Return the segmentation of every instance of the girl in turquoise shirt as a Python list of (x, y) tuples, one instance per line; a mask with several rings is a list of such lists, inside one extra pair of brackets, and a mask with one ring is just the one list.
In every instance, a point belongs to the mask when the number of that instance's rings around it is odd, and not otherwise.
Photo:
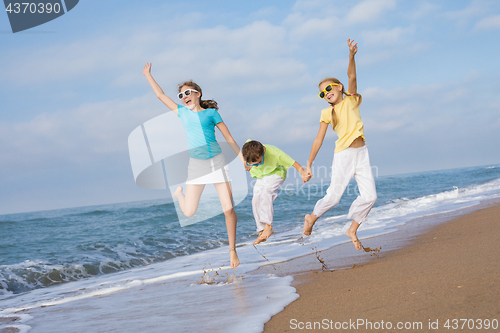
[[(217, 111), (218, 107), (216, 102), (212, 100), (201, 100), (202, 90), (197, 84), (191, 81), (180, 84), (178, 97), (182, 100), (184, 105), (179, 105), (166, 95), (151, 75), (151, 64), (147, 63), (142, 71), (156, 95), (167, 107), (178, 115), (182, 122), (187, 135), (190, 160), (188, 171), (188, 179), (186, 183), (186, 194), (184, 195), (182, 186), (179, 186), (173, 195), (178, 201), (183, 212), (188, 218), (196, 213), (205, 184), (212, 183), (218, 193), (225, 218), (228, 236), (231, 268), (239, 266), (239, 260), (235, 248), (237, 216), (234, 210), (232, 194), (227, 167), (219, 145), (215, 137), (215, 127), (217, 127), (245, 166), (245, 164), (239, 148)], [(208, 166), (210, 172), (206, 172)]]

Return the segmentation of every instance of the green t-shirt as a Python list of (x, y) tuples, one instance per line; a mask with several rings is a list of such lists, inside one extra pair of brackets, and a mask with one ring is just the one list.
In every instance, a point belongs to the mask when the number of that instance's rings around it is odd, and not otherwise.
[(252, 167), (249, 172), (253, 178), (262, 178), (262, 177), (275, 174), (280, 176), (284, 181), (287, 176), (287, 169), (291, 167), (295, 162), (291, 157), (275, 146), (264, 144), (265, 149), (264, 158), (264, 164), (257, 166)]

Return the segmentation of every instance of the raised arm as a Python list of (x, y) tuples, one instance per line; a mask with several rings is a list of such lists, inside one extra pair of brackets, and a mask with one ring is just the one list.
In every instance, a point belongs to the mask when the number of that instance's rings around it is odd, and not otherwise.
[(320, 127), (317, 136), (314, 141), (311, 150), (309, 158), (307, 164), (305, 172), (311, 176), (312, 178), (312, 172), (311, 170), (313, 161), (314, 161), (321, 147), (325, 137), (328, 127), (329, 124), (324, 122), (320, 122)]
[(163, 91), (159, 85), (158, 85), (154, 79), (151, 74), (151, 69), (152, 63), (148, 63), (144, 66), (144, 70), (142, 72), (147, 79), (149, 83), (156, 95), (168, 108), (178, 114), (178, 109), (177, 111), (178, 105), (172, 99), (165, 95)]
[(243, 164), (247, 170), (247, 171), (250, 170), (250, 167), (246, 166), (246, 164), (243, 158), (242, 153), (239, 147), (233, 138), (224, 122), (220, 122), (216, 124), (216, 125), (224, 137), (226, 141), (227, 142), (228, 142), (235, 153), (240, 159)]
[(354, 43), (354, 40), (349, 39), (347, 40), (350, 52), (349, 55), (349, 64), (347, 72), (348, 78), (349, 79), (348, 84), (348, 92), (352, 94), (358, 93), (357, 92), (356, 68), (355, 63), (355, 55), (357, 52), (357, 43)]

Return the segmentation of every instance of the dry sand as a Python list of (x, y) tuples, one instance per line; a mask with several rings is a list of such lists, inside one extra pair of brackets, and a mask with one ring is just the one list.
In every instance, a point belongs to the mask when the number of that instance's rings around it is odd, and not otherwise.
[[(416, 237), (411, 238), (393, 237), (400, 246), (404, 239), (410, 245), (395, 250), (373, 253), (370, 258), (356, 253), (349, 259), (359, 263), (353, 268), (321, 271), (321, 266), (313, 255), (272, 268), (281, 276), (295, 270), (294, 285), (300, 297), (265, 324), (264, 332), (331, 331), (369, 331), (390, 332), (408, 331), (417, 332), (468, 332), (473, 331), (496, 332), (500, 329), (484, 329), (485, 319), (500, 321), (500, 208), (498, 205), (474, 211), (441, 224)], [(342, 247), (335, 247), (317, 257), (323, 258), (328, 267), (339, 266), (331, 252), (356, 252), (352, 244), (346, 245)], [(381, 244), (389, 244), (394, 233), (381, 238), (377, 237), (362, 241), (363, 245), (374, 248)], [(407, 326), (412, 325), (411, 330), (399, 330), (396, 326), (399, 322)], [(311, 267), (315, 267), (320, 273), (312, 273)], [(451, 327), (447, 329), (444, 325), (448, 319)], [(362, 326), (352, 326), (353, 322), (361, 324), (364, 320)], [(300, 266), (300, 260), (310, 264)], [(468, 319), (465, 323), (459, 319)], [(309, 273), (296, 274), (301, 271)], [(470, 330), (467, 325), (475, 328)], [(478, 330), (481, 323), (483, 328)]]

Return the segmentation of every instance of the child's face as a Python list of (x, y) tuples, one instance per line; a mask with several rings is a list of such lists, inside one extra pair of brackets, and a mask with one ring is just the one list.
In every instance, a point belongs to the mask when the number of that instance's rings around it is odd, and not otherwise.
[[(192, 110), (199, 105), (199, 103), (200, 93), (198, 92), (190, 91), (190, 93), (188, 96), (184, 93), (182, 99), (182, 100), (186, 107), (187, 107)], [(185, 92), (186, 90), (195, 88), (188, 86), (182, 86), (180, 90), (181, 92)]]
[[(326, 92), (326, 94), (324, 98), (327, 102), (331, 104), (336, 104), (343, 100), (342, 91), (342, 86), (343, 85), (340, 84), (336, 85), (331, 85), (332, 89), (328, 92)], [(335, 83), (331, 81), (326, 81), (328, 82), (324, 82), (319, 86), (320, 92), (324, 90), (329, 85), (333, 83)]]
[(247, 160), (246, 164), (249, 166), (258, 166), (263, 164), (264, 163), (265, 147), (264, 148), (264, 154), (257, 159), (257, 161), (252, 162), (248, 162)]

